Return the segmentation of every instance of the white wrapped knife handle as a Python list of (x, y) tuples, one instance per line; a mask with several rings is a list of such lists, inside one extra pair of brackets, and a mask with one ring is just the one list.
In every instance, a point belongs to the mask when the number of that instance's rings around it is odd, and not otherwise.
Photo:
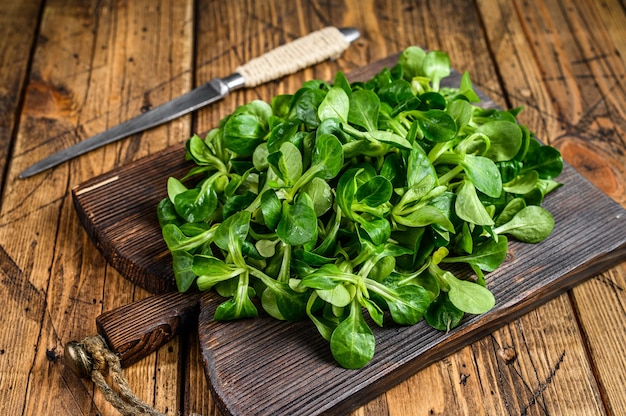
[(333, 27), (327, 27), (318, 31), (309, 34), (277, 48), (236, 68), (236, 72), (242, 76), (246, 87), (253, 87), (298, 71), (305, 68), (328, 59), (336, 59), (347, 49), (351, 42), (359, 37), (359, 32), (355, 29), (340, 29)]

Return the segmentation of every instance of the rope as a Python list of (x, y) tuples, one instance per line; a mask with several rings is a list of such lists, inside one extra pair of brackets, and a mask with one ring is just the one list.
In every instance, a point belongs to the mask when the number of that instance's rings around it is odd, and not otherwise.
[(236, 72), (243, 76), (246, 87), (253, 87), (295, 72), (330, 58), (337, 58), (347, 49), (350, 44), (336, 27), (327, 27), (281, 46), (236, 68)]
[[(134, 395), (127, 381), (123, 375), (119, 358), (108, 349), (105, 342), (101, 336), (97, 335), (87, 337), (80, 342), (72, 342), (67, 344), (65, 348), (65, 361), (77, 375), (91, 379), (101, 391), (106, 399), (124, 416), (166, 416), (157, 411)], [(111, 386), (107, 381), (107, 374), (112, 382)]]

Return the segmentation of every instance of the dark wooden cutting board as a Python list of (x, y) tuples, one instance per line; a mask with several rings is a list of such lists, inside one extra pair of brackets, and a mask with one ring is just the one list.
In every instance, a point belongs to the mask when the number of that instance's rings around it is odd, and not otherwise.
[[(487, 275), (487, 283), (497, 299), (496, 307), (485, 315), (468, 317), (460, 327), (448, 333), (433, 330), (423, 322), (411, 327), (374, 328), (377, 344), (376, 355), (370, 364), (361, 370), (345, 370), (335, 364), (327, 345), (310, 322), (292, 323), (280, 322), (267, 317), (224, 323), (214, 322), (212, 318), (215, 308), (221, 301), (214, 292), (202, 294), (198, 328), (205, 369), (215, 399), (224, 415), (297, 415), (342, 414), (365, 403), (423, 368), (489, 333), (626, 258), (626, 211), (567, 164), (558, 180), (565, 185), (549, 195), (543, 205), (554, 215), (556, 224), (553, 234), (540, 244), (532, 245), (511, 242), (506, 262), (497, 271)], [(156, 205), (166, 194), (166, 181), (169, 176), (181, 177), (191, 167), (184, 159), (183, 145), (179, 145), (93, 179), (74, 188), (73, 195), (76, 211), (88, 234), (110, 264), (128, 279), (156, 294), (175, 290), (170, 256), (162, 240), (156, 214)], [(353, 80), (366, 79), (384, 67), (395, 64), (396, 55), (356, 71), (349, 76)]]

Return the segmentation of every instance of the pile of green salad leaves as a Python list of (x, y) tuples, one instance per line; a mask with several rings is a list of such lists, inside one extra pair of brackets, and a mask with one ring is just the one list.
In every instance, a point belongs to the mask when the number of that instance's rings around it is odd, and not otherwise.
[[(464, 315), (487, 313), (496, 302), (486, 285), (484, 274), (495, 270), (505, 259), (509, 238), (533, 244), (544, 240), (553, 231), (554, 219), (541, 205), (545, 195), (561, 185), (554, 180), (564, 167), (559, 150), (542, 144), (516, 118), (520, 110), (483, 109), (467, 73), (462, 75), (458, 88), (443, 87), (440, 82), (451, 73), (449, 55), (409, 46), (399, 57), (398, 64), (365, 82), (349, 82), (343, 73), (337, 73), (332, 84), (318, 80), (306, 82), (293, 94), (278, 95), (268, 103), (256, 100), (237, 108), (203, 138), (196, 135), (186, 142), (186, 157), (194, 162), (186, 177), (168, 179), (167, 194), (157, 208), (164, 239), (171, 253), (178, 290), (184, 292), (195, 286), (202, 291), (213, 289), (227, 299), (217, 307), (214, 320), (230, 320), (257, 316), (259, 304), (270, 316), (283, 320), (310, 319), (329, 344), (335, 360), (345, 368), (362, 368), (372, 359), (375, 351), (375, 337), (365, 316), (376, 325), (414, 325), (423, 319), (432, 327), (446, 331), (460, 324)], [(467, 269), (460, 278), (450, 271)]]

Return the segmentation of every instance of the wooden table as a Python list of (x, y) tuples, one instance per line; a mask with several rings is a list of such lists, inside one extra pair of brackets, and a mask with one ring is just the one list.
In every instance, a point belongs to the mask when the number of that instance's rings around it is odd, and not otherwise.
[[(0, 322), (0, 407), (5, 415), (111, 415), (118, 414), (91, 382), (79, 379), (62, 364), (63, 344), (96, 333), (95, 318), (103, 312), (149, 296), (108, 265), (81, 226), (72, 205), (71, 189), (84, 181), (185, 140), (194, 132), (205, 132), (239, 104), (296, 90), (302, 81), (313, 78), (331, 79), (337, 69), (347, 72), (413, 45), (449, 52), (454, 68), (469, 71), (476, 85), (503, 107), (526, 106), (519, 119), (546, 141), (560, 149), (566, 161), (617, 202), (626, 208), (626, 4), (623, 0), (585, 1), (561, 0), (390, 1), (352, 0), (325, 2), (294, 0), (243, 1), (139, 0), (132, 1), (24, 0), (0, 2), (0, 298), (4, 305)], [(355, 411), (353, 415), (626, 415), (626, 261), (621, 263), (488, 336), (421, 371)], [(102, 148), (24, 181), (16, 175), (37, 160), (177, 96), (216, 76), (226, 76), (238, 65), (274, 47), (327, 25), (359, 27), (363, 35), (341, 58), (251, 90), (237, 92), (218, 103), (156, 129)], [(195, 333), (178, 336), (157, 352), (123, 371), (136, 394), (165, 414), (217, 414), (204, 377)]]

